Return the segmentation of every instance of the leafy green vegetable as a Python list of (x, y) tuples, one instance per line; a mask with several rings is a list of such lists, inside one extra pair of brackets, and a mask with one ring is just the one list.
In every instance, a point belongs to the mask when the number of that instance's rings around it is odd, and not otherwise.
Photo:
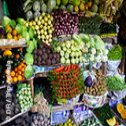
[(34, 35), (34, 31), (30, 26), (29, 31), (30, 40), (31, 39), (33, 39)]
[(11, 19), (6, 16), (4, 16), (2, 20), (2, 26), (6, 27), (6, 26), (10, 24), (11, 20)]
[(36, 46), (34, 42), (30, 41), (28, 41), (27, 44), (28, 44), (27, 51), (28, 53), (32, 53), (35, 48), (35, 46)]
[(34, 73), (33, 68), (31, 65), (30, 65), (26, 66), (26, 67), (24, 71), (24, 75), (26, 79), (28, 79), (32, 77), (33, 73)]
[(22, 33), (22, 25), (18, 24), (17, 24), (15, 29), (17, 29), (15, 30), (19, 33), (18, 34)]
[(25, 24), (25, 20), (22, 18), (17, 18), (16, 22), (21, 25), (24, 25)]
[(108, 58), (110, 60), (120, 60), (122, 57), (122, 49), (120, 45), (115, 45), (110, 51), (109, 49)]
[(126, 88), (126, 84), (124, 80), (124, 78), (119, 75), (114, 75), (116, 76), (110, 76), (106, 78), (106, 83), (109, 89), (109, 90), (118, 91), (122, 90)]
[(24, 59), (27, 65), (33, 65), (33, 63), (34, 59), (32, 54), (28, 53), (26, 53)]

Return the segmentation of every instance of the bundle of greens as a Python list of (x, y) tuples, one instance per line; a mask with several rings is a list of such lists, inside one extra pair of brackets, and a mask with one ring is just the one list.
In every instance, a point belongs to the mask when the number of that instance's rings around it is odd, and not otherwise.
[(84, 17), (80, 17), (79, 22), (79, 31), (80, 33), (93, 34), (100, 34), (100, 27), (102, 22), (102, 18), (99, 16), (93, 16), (95, 17), (88, 18)]
[(121, 60), (122, 56), (122, 49), (120, 45), (117, 45), (113, 46), (113, 47), (110, 51), (109, 49), (108, 58), (110, 60), (115, 60), (113, 61), (117, 60)]
[(114, 91), (118, 91), (122, 90), (126, 88), (126, 84), (123, 77), (119, 75), (114, 75), (116, 76), (110, 76), (106, 78), (106, 83), (108, 87), (108, 89)]

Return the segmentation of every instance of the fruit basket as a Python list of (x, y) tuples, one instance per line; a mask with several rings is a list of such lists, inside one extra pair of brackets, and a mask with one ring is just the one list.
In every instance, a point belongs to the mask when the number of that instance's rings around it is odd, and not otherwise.
[(83, 96), (83, 100), (85, 105), (90, 107), (91, 108), (97, 108), (102, 106), (106, 103), (107, 99), (107, 97), (108, 91), (106, 91), (103, 95), (99, 96), (95, 96), (87, 94), (84, 94)]

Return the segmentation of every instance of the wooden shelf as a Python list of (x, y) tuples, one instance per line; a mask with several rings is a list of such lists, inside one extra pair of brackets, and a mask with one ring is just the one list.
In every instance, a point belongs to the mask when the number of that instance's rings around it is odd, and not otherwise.
[(10, 122), (24, 114), (30, 111), (30, 109), (26, 111), (18, 114), (14, 116), (8, 120), (4, 121), (5, 122), (0, 123), (0, 126), (2, 126)]
[(7, 49), (18, 48), (27, 47), (27, 45), (25, 44), (21, 46), (16, 45), (14, 46), (0, 46), (0, 49), (4, 50)]

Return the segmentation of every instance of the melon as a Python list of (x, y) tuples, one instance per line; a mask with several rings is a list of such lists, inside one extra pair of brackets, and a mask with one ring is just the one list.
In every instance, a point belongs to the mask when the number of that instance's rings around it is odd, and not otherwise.
[(95, 4), (94, 4), (91, 9), (92, 12), (97, 13), (98, 11), (98, 6)]
[(94, 0), (94, 3), (98, 5), (100, 2), (99, 0)]
[(61, 0), (56, 0), (56, 4), (59, 6), (61, 4)]
[(47, 10), (47, 7), (45, 3), (43, 3), (41, 7), (41, 11), (44, 12), (48, 11)]
[(69, 12), (73, 12), (74, 8), (73, 5), (69, 5), (68, 4), (67, 9)]
[(50, 13), (56, 6), (56, 0), (48, 0), (47, 7), (48, 9), (46, 10)]
[(65, 10), (66, 10), (66, 8), (63, 4), (62, 6), (61, 4), (60, 9)]
[(62, 0), (62, 3), (63, 5), (67, 5), (69, 1), (70, 0)]
[(80, 4), (80, 0), (73, 0), (73, 2), (72, 2), (74, 6), (79, 6)]
[(33, 4), (33, 10), (36, 11), (40, 11), (41, 6), (40, 8), (40, 2), (39, 1), (35, 1)]

